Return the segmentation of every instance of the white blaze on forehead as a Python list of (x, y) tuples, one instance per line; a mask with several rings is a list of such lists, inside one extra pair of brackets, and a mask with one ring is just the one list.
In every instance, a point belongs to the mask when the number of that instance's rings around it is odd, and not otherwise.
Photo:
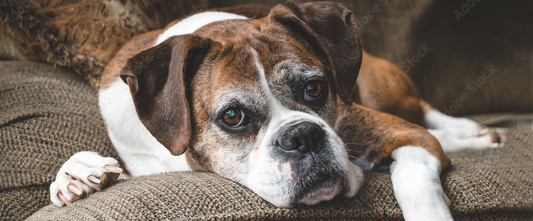
[[(254, 62), (260, 76), (260, 85), (267, 99), (269, 108), (270, 122), (268, 126), (264, 128), (264, 132), (260, 133), (257, 137), (259, 143), (258, 148), (251, 151), (250, 156), (249, 173), (242, 183), (263, 198), (279, 207), (284, 207), (291, 206), (290, 197), (293, 192), (294, 181), (293, 167), (289, 162), (281, 165), (276, 159), (272, 158), (271, 153), (274, 138), (278, 134), (280, 127), (290, 123), (295, 123), (302, 120), (314, 122), (320, 125), (326, 133), (335, 160), (339, 162), (339, 166), (346, 172), (349, 185), (344, 187), (347, 188), (344, 196), (353, 197), (360, 187), (363, 175), (361, 169), (348, 161), (348, 155), (341, 140), (323, 119), (314, 115), (300, 111), (291, 110), (285, 107), (273, 94), (267, 80), (263, 66), (260, 61), (257, 51), (251, 48), (251, 51), (254, 57)], [(305, 203), (314, 204), (323, 200), (328, 200), (339, 193), (340, 189), (326, 189), (311, 193), (300, 203)]]
[[(268, 128), (268, 131), (274, 131), (280, 126), (282, 122), (293, 121), (300, 119), (306, 119), (312, 122), (315, 122), (323, 127), (327, 127), (327, 123), (322, 119), (317, 116), (307, 113), (301, 111), (297, 111), (291, 110), (285, 107), (273, 94), (268, 83), (263, 66), (259, 59), (258, 53), (251, 47), (251, 51), (254, 57), (254, 62), (260, 76), (260, 81), (262, 89), (266, 96), (268, 101), (269, 111), (271, 118), (271, 122)], [(271, 134), (267, 133), (266, 135), (267, 139)]]
[(268, 82), (266, 78), (263, 66), (259, 59), (259, 57), (256, 51), (252, 48), (251, 47), (251, 51), (254, 57), (254, 61), (259, 73), (262, 88), (268, 99), (269, 103), (270, 110), (272, 115), (276, 115), (281, 114), (288, 111), (274, 96), (271, 90), (270, 89)]

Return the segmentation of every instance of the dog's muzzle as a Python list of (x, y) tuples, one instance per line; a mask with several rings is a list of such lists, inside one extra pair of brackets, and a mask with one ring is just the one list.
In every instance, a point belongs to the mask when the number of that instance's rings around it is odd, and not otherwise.
[[(292, 182), (292, 196), (290, 196), (292, 204), (315, 204), (321, 201), (330, 199), (339, 194), (343, 187), (347, 185), (346, 171), (343, 170), (337, 158), (333, 152), (334, 144), (331, 143), (325, 130), (318, 123), (307, 121), (301, 121), (280, 128), (280, 132), (276, 137), (273, 151), (274, 157), (282, 165), (286, 167), (279, 170), (285, 171), (284, 175), (289, 177)], [(287, 167), (291, 169), (288, 172)]]

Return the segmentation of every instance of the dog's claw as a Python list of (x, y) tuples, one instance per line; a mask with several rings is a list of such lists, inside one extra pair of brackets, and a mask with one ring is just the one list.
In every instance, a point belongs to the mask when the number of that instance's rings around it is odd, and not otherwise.
[(489, 131), (489, 129), (487, 128), (486, 128), (479, 130), (478, 135), (478, 136), (482, 136), (487, 134)]
[(73, 155), (61, 168), (56, 177), (56, 179), (50, 186), (51, 201), (58, 206), (68, 205), (74, 202), (90, 193), (100, 190), (113, 181), (122, 171), (122, 169), (118, 167), (118, 161), (112, 158), (107, 157), (103, 157), (93, 152), (80, 152)]
[(107, 171), (111, 173), (117, 173), (119, 174), (123, 172), (123, 171), (120, 167), (109, 165), (107, 165), (103, 168)]
[(79, 188), (73, 185), (68, 185), (67, 188), (69, 190), (77, 195), (82, 195), (83, 193)]
[(61, 193), (63, 192), (59, 192), (58, 195), (58, 196), (62, 202), (66, 204), (67, 206), (71, 204), (73, 204)]
[(96, 184), (98, 184), (98, 186), (101, 182), (101, 180), (91, 175), (91, 176), (88, 177), (88, 180), (93, 183)]
[(509, 130), (505, 128), (492, 128), (487, 132), (490, 134), (492, 142), (495, 144), (498, 144), (498, 147), (503, 146), (503, 145), (506, 141), (506, 137), (509, 132)]

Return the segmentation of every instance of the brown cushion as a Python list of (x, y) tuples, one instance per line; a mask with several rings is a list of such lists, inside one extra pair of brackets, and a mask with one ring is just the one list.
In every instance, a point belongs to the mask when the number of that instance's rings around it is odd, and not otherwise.
[[(48, 205), (33, 215), (30, 220), (55, 220), (63, 218), (92, 219), (117, 219), (121, 220), (142, 219), (190, 219), (195, 218), (274, 219), (278, 220), (324, 218), (401, 219), (401, 213), (393, 194), (389, 173), (366, 172), (364, 188), (352, 199), (341, 198), (315, 206), (302, 206), (291, 209), (279, 209), (266, 202), (245, 187), (210, 173), (194, 172), (168, 173), (134, 178), (117, 184), (69, 206), (60, 208), (50, 204), (48, 188), (60, 167), (72, 154), (84, 150), (92, 150), (106, 156), (117, 157), (106, 134), (93, 90), (79, 78), (62, 69), (56, 69), (50, 65), (31, 62), (0, 62), (0, 113), (0, 211), (1, 217), (5, 219), (24, 219), (43, 206)], [(523, 128), (514, 132), (506, 148), (500, 149), (451, 154), (452, 167), (444, 172), (442, 177), (444, 189), (452, 201), (452, 212), (457, 220), (527, 220), (533, 218), (533, 170), (528, 169), (533, 166), (533, 131)]]
[[(362, 190), (352, 199), (340, 198), (314, 206), (301, 206), (290, 209), (277, 208), (263, 200), (245, 187), (211, 173), (203, 172), (176, 172), (134, 178), (117, 184), (101, 192), (96, 193), (69, 206), (60, 208), (52, 204), (35, 213), (29, 220), (55, 220), (73, 217), (84, 220), (95, 219), (109, 219), (124, 220), (139, 219), (143, 220), (168, 219), (271, 219), (275, 220), (342, 219), (380, 219), (401, 220), (401, 211), (394, 197), (389, 173), (365, 172), (365, 181)], [(444, 190), (452, 201), (451, 210), (456, 220), (531, 220), (533, 216), (533, 170), (529, 169), (533, 166), (533, 134), (530, 128), (522, 128), (516, 130), (511, 137), (511, 141), (505, 148), (493, 150), (465, 152), (451, 155), (452, 167), (444, 172), (442, 176)]]
[(1, 61), (0, 66), (0, 194), (0, 219), (8, 219), (19, 220), (27, 217), (45, 205), (50, 204), (49, 193), (49, 186), (54, 179), (60, 167), (74, 153), (85, 150), (95, 151), (103, 155), (117, 157), (105, 130), (98, 106), (95, 91), (84, 81), (70, 71), (53, 67), (53, 65), (26, 61)]
[(34, 0), (23, 0), (17, 1), (8, 0), (0, 2), (0, 27), (6, 38), (28, 59), (44, 61), (71, 68), (79, 75), (91, 80), (91, 84), (97, 86), (98, 78), (106, 64), (110, 61), (116, 52), (132, 37), (148, 31), (162, 28), (168, 23), (175, 19), (196, 11), (205, 9), (209, 5), (207, 0), (196, 1), (192, 0), (179, 1), (169, 0), (100, 0), (86, 1), (76, 0), (56, 1)]

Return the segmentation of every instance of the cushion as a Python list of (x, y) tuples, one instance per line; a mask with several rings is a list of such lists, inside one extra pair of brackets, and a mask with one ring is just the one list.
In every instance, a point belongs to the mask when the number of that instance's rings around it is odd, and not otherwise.
[[(127, 220), (137, 219), (144, 220), (157, 220), (234, 219), (243, 220), (258, 219), (281, 220), (339, 219), (385, 220), (402, 220), (401, 211), (394, 197), (389, 173), (365, 172), (365, 180), (362, 189), (355, 197), (350, 199), (339, 197), (329, 202), (325, 202), (315, 206), (300, 206), (288, 209), (276, 207), (263, 200), (245, 187), (208, 172), (174, 172), (138, 177), (124, 181), (100, 192), (95, 193), (84, 199), (62, 208), (52, 205), (45, 207), (31, 216), (28, 220), (54, 220), (74, 218), (83, 220), (100, 219)], [(442, 174), (443, 189), (452, 201), (451, 210), (456, 220), (531, 220), (533, 216), (533, 170), (529, 169), (533, 166), (533, 133), (529, 127), (515, 129), (506, 148), (481, 151), (473, 151), (451, 154), (452, 166)]]
[(8, 219), (19, 220), (27, 217), (45, 205), (50, 204), (49, 193), (49, 187), (63, 163), (73, 154), (80, 151), (89, 150), (94, 151), (106, 156), (118, 157), (106, 133), (97, 103), (96, 92), (82, 79), (71, 72), (49, 64), (26, 61), (0, 61), (0, 113), (0, 219)]
[[(401, 212), (393, 194), (389, 173), (366, 172), (363, 189), (352, 199), (340, 198), (314, 206), (301, 206), (290, 209), (277, 208), (266, 202), (245, 187), (208, 172), (177, 172), (138, 177), (124, 181), (66, 207), (59, 208), (49, 203), (49, 187), (61, 165), (74, 153), (84, 150), (93, 150), (105, 156), (118, 157), (107, 136), (99, 113), (95, 91), (80, 78), (63, 69), (55, 68), (51, 65), (33, 62), (2, 61), (0, 65), (0, 118), (0, 204), (1, 217), (8, 219), (24, 219), (39, 209), (29, 220), (87, 219), (116, 219), (120, 220), (143, 219), (264, 219), (334, 219), (338, 218), (383, 219), (400, 220)], [(453, 202), (451, 208), (456, 220), (527, 220), (533, 218), (533, 192), (530, 188), (533, 184), (532, 157), (533, 133), (530, 128), (523, 127), (512, 133), (507, 148), (451, 154), (452, 166), (442, 174), (444, 190)]]
[(89, 1), (75, 0), (57, 1), (35, 0), (8, 0), (0, 2), (0, 31), (27, 59), (45, 61), (58, 65), (71, 68), (79, 75), (91, 80), (91, 84), (97, 87), (99, 77), (105, 66), (125, 43), (134, 36), (152, 30), (163, 28), (168, 23), (182, 16), (207, 8), (210, 3), (206, 0), (195, 1), (191, 0), (180, 1), (168, 0), (142, 0), (138, 1), (120, 0), (95, 0)]

